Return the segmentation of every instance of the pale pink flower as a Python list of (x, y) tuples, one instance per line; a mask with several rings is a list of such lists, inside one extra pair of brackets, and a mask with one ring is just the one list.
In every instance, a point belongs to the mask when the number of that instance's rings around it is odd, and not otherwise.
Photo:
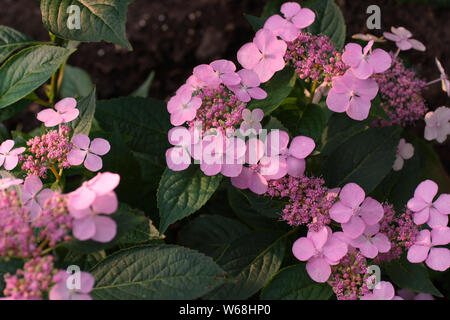
[(371, 105), (371, 101), (376, 97), (379, 88), (377, 82), (372, 79), (363, 80), (356, 78), (352, 71), (348, 70), (345, 75), (333, 78), (332, 83), (332, 87), (328, 94), (326, 101), (329, 109), (339, 113), (346, 112), (350, 118), (361, 121), (368, 117)]
[(168, 138), (170, 143), (176, 147), (169, 148), (166, 152), (166, 161), (169, 168), (174, 171), (182, 171), (186, 169), (190, 166), (191, 162), (191, 152), (193, 152), (194, 146), (198, 143), (200, 139), (199, 134), (192, 130), (189, 130), (184, 127), (175, 127), (168, 131)]
[(80, 272), (80, 279), (79, 288), (76, 288), (77, 282), (73, 280), (73, 275), (65, 271), (61, 271), (53, 277), (56, 283), (51, 289), (49, 293), (49, 300), (93, 300), (89, 294), (92, 290), (94, 286), (95, 280), (93, 276), (89, 273), (85, 272)]
[(3, 178), (1, 179), (0, 180), (0, 190), (5, 190), (12, 186), (14, 186), (19, 185), (23, 183), (23, 181), (22, 179), (8, 178)]
[(438, 246), (447, 246), (450, 240), (450, 228), (446, 227), (430, 231), (428, 230), (422, 230), (416, 238), (415, 244), (410, 247), (408, 251), (407, 258), (411, 263), (420, 263), (425, 261), (426, 265), (430, 268), (437, 271), (446, 271), (450, 266), (450, 250), (444, 247), (435, 247)]
[(120, 175), (108, 172), (103, 173), (98, 173), (95, 177), (88, 181), (83, 182), (83, 184), (77, 189), (69, 194), (68, 207), (70, 211), (77, 210), (77, 211), (89, 208), (95, 200), (97, 196), (103, 196), (109, 193), (115, 189), (118, 185), (120, 181)]
[(260, 29), (255, 36), (253, 42), (245, 44), (237, 53), (239, 63), (246, 69), (253, 70), (258, 76), (261, 82), (266, 82), (271, 79), (276, 72), (282, 70), (285, 66), (284, 56), (286, 52), (287, 48), (286, 42), (277, 39), (277, 38), (272, 31), (265, 29)]
[(84, 241), (91, 239), (98, 242), (105, 243), (109, 242), (115, 237), (117, 230), (116, 222), (111, 218), (104, 215), (112, 215), (118, 209), (118, 202), (116, 194), (112, 191), (108, 193), (100, 196), (97, 196), (91, 206), (85, 209), (79, 210), (70, 209), (70, 215), (75, 218), (72, 223), (72, 232), (75, 238), (79, 240)]
[(65, 98), (55, 104), (56, 111), (50, 108), (43, 110), (37, 114), (37, 119), (42, 122), (44, 122), (45, 127), (52, 127), (58, 125), (62, 123), (67, 123), (72, 121), (78, 117), (80, 111), (76, 107), (78, 102), (73, 98)]
[(433, 296), (431, 294), (423, 293), (416, 293), (406, 289), (400, 289), (397, 294), (405, 300), (435, 300)]
[(450, 133), (450, 108), (443, 106), (438, 108), (434, 111), (428, 112), (425, 116), (425, 122), (426, 124), (424, 136), (427, 141), (435, 140), (440, 143), (443, 143), (447, 138)]
[(46, 200), (52, 196), (54, 192), (50, 188), (42, 189), (43, 185), (39, 177), (35, 175), (29, 175), (25, 180), (24, 184), (21, 186), (22, 194), (22, 202), (25, 208), (27, 208), (30, 212), (30, 218), (35, 219), (41, 212), (43, 207)]
[(26, 149), (25, 147), (21, 147), (19, 148), (13, 149), (14, 145), (14, 140), (5, 140), (0, 146), (0, 166), (4, 165), (5, 169), (8, 170), (12, 170), (17, 166), (19, 158), (19, 155), (25, 151)]
[(284, 18), (279, 15), (274, 15), (268, 18), (264, 26), (264, 28), (272, 31), (275, 35), (280, 37), (284, 40), (289, 42), (294, 41), (297, 37), (300, 30), (309, 26), (314, 22), (315, 18), (315, 13), (311, 10), (307, 8), (302, 8), (298, 3), (294, 2), (286, 2), (281, 7), (281, 12), (284, 16)]
[(395, 171), (399, 171), (403, 168), (404, 162), (404, 161), (412, 158), (414, 154), (414, 148), (412, 144), (408, 143), (406, 143), (405, 139), (401, 139), (397, 150), (396, 159), (393, 166), (393, 170)]
[(420, 225), (427, 223), (430, 227), (447, 226), (448, 222), (448, 216), (450, 213), (450, 194), (441, 194), (438, 199), (434, 202), (433, 201), (438, 192), (438, 186), (434, 181), (426, 180), (419, 184), (414, 193), (414, 197), (408, 201), (407, 206), (414, 214), (413, 218), (415, 224)]
[(367, 226), (372, 226), (378, 223), (382, 219), (384, 212), (382, 205), (376, 200), (370, 197), (366, 198), (364, 190), (358, 185), (354, 183), (349, 183), (343, 187), (339, 195), (339, 201), (334, 204), (330, 209), (330, 217), (341, 224), (344, 234), (352, 239), (356, 239), (362, 235), (366, 229)]
[(360, 249), (361, 253), (366, 257), (372, 259), (376, 257), (380, 253), (384, 253), (388, 252), (391, 248), (391, 244), (389, 238), (384, 234), (379, 232), (380, 226), (377, 222), (377, 224), (371, 226), (367, 226), (363, 234), (359, 237), (350, 241), (350, 244), (354, 247)]
[(264, 116), (264, 112), (260, 109), (248, 110), (250, 109), (244, 109), (242, 113), (243, 122), (241, 123), (240, 127), (240, 131), (243, 136), (247, 136), (251, 134), (255, 134), (258, 135), (262, 129), (262, 126), (260, 122), (263, 120)]
[(196, 117), (197, 111), (202, 105), (202, 100), (196, 96), (192, 96), (192, 90), (181, 90), (173, 97), (169, 100), (167, 108), (169, 113), (172, 115), (170, 117), (172, 125), (177, 126), (181, 125), (187, 121), (191, 121)]
[(337, 265), (341, 259), (347, 254), (348, 248), (347, 244), (334, 235), (329, 227), (323, 227), (318, 232), (310, 231), (308, 232), (307, 237), (300, 238), (293, 244), (292, 251), (296, 258), (301, 261), (307, 261), (306, 268), (307, 272), (312, 279), (317, 282), (323, 283), (327, 281), (331, 274), (331, 269), (330, 265)]
[[(227, 60), (221, 59), (223, 60), (217, 60), (211, 63), (210, 65), (215, 73), (216, 77), (218, 77), (224, 85), (229, 86), (237, 85), (241, 82), (241, 78), (240, 77), (236, 72), (236, 67), (234, 63), (228, 60)], [(202, 79), (201, 76), (199, 79), (203, 80)]]
[(265, 99), (267, 97), (267, 93), (263, 89), (259, 88), (261, 82), (258, 76), (254, 71), (244, 69), (237, 72), (241, 79), (240, 84), (227, 87), (243, 102), (250, 102), (251, 98), (259, 100)]
[(78, 148), (73, 148), (68, 155), (68, 161), (70, 165), (75, 166), (81, 165), (84, 161), (84, 166), (89, 170), (94, 172), (98, 171), (102, 168), (103, 164), (102, 160), (100, 156), (107, 154), (110, 150), (110, 145), (108, 141), (102, 138), (95, 138), (94, 140), (90, 141), (89, 137), (83, 134), (78, 134), (73, 137), (72, 141), (73, 145)]
[(402, 300), (402, 298), (397, 296), (395, 296), (395, 290), (393, 286), (390, 282), (384, 281), (380, 281), (375, 287), (372, 292), (361, 297), (361, 300)]
[(246, 146), (244, 140), (234, 137), (227, 137), (224, 135), (219, 133), (216, 135), (211, 135), (205, 136), (202, 142), (202, 159), (200, 167), (204, 174), (208, 176), (213, 176), (220, 173), (227, 177), (236, 177), (241, 174), (246, 150)]
[(426, 47), (419, 40), (411, 39), (412, 35), (410, 31), (403, 27), (394, 28), (396, 27), (391, 27), (391, 32), (393, 33), (385, 32), (384, 31), (383, 36), (389, 40), (396, 42), (397, 47), (401, 50), (408, 50), (412, 48), (421, 51), (425, 51)]
[(191, 75), (187, 80), (185, 84), (180, 87), (176, 92), (176, 96), (180, 95), (182, 92), (187, 91), (192, 94), (193, 93), (198, 91), (208, 86), (207, 85), (207, 84), (199, 79), (193, 75)]
[(374, 41), (371, 40), (364, 49), (358, 44), (354, 43), (347, 44), (343, 53), (342, 58), (343, 62), (350, 66), (355, 76), (360, 79), (368, 79), (372, 74), (384, 72), (391, 67), (392, 59), (388, 53), (381, 49), (376, 49), (371, 51)]

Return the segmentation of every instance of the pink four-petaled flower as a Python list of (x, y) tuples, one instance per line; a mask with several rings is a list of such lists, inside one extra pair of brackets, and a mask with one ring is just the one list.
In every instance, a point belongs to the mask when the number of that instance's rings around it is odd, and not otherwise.
[(329, 227), (324, 227), (317, 232), (311, 231), (308, 232), (307, 237), (300, 238), (293, 244), (292, 251), (296, 258), (301, 261), (308, 261), (306, 265), (306, 269), (309, 275), (314, 281), (323, 283), (327, 281), (331, 274), (331, 269), (330, 265), (335, 265), (339, 263), (340, 259), (346, 255), (348, 250), (347, 244), (334, 234)]
[(43, 185), (39, 177), (35, 175), (29, 175), (25, 180), (24, 184), (21, 186), (22, 194), (22, 201), (25, 207), (30, 211), (30, 215), (31, 219), (35, 219), (39, 215), (46, 200), (52, 196), (54, 192), (50, 189), (47, 188), (42, 190)]
[(238, 99), (244, 102), (250, 102), (251, 98), (259, 100), (267, 98), (267, 93), (263, 89), (259, 88), (261, 82), (258, 76), (255, 72), (251, 70), (244, 69), (237, 72), (241, 79), (240, 84), (236, 85), (228, 86), (229, 89), (236, 95)]
[(84, 166), (89, 170), (95, 172), (101, 169), (103, 165), (102, 159), (99, 157), (108, 153), (110, 149), (110, 145), (108, 141), (102, 138), (95, 138), (94, 140), (90, 141), (89, 137), (83, 134), (78, 134), (73, 137), (72, 142), (76, 148), (71, 150), (68, 155), (68, 161), (70, 165), (76, 166), (81, 165), (84, 161)]
[(79, 114), (79, 110), (76, 108), (77, 104), (76, 100), (73, 98), (65, 98), (55, 104), (56, 111), (51, 108), (46, 108), (48, 109), (43, 110), (37, 114), (37, 120), (44, 122), (45, 127), (52, 127), (58, 125), (62, 123), (67, 123), (72, 121), (77, 118)]
[(170, 100), (167, 107), (168, 111), (171, 114), (170, 119), (173, 126), (179, 126), (186, 122), (194, 119), (197, 113), (197, 110), (202, 106), (202, 100), (196, 96), (192, 96), (193, 91), (187, 89), (179, 91), (174, 97), (173, 96)]
[(404, 300), (400, 297), (395, 295), (395, 290), (393, 286), (390, 282), (384, 281), (380, 281), (375, 287), (372, 292), (361, 297), (361, 300)]
[(412, 37), (412, 33), (404, 27), (400, 27), (396, 28), (391, 26), (391, 32), (393, 33), (385, 32), (383, 34), (384, 37), (392, 41), (396, 42), (397, 47), (401, 50), (408, 50), (412, 48), (421, 51), (425, 51), (426, 47), (420, 41), (410, 38)]
[(367, 226), (363, 234), (359, 237), (350, 241), (350, 244), (354, 247), (360, 249), (361, 253), (366, 257), (372, 259), (376, 257), (380, 253), (384, 253), (388, 252), (391, 248), (391, 244), (388, 238), (385, 234), (379, 232), (380, 226), (377, 222), (377, 224), (371, 226)]
[(384, 212), (382, 205), (377, 201), (369, 196), (366, 199), (364, 190), (358, 185), (354, 183), (349, 183), (343, 187), (339, 195), (339, 201), (334, 204), (330, 209), (330, 217), (341, 224), (343, 230), (345, 235), (352, 239), (356, 239), (362, 235), (366, 229), (367, 226), (372, 226), (378, 223), (382, 219)]
[(80, 278), (79, 284), (79, 288), (77, 288), (77, 281), (71, 281), (71, 276), (74, 276), (65, 271), (61, 271), (56, 275), (54, 276), (54, 280), (56, 283), (51, 289), (49, 293), (49, 300), (93, 300), (89, 294), (92, 290), (94, 286), (95, 280), (91, 274), (86, 272), (82, 272), (79, 274)]
[(23, 153), (26, 149), (27, 148), (22, 147), (14, 149), (13, 150), (14, 144), (14, 140), (5, 140), (0, 146), (0, 166), (4, 165), (5, 169), (8, 170), (12, 170), (17, 166), (18, 162), (19, 154)]
[(287, 45), (285, 41), (279, 40), (277, 38), (273, 33), (273, 32), (267, 29), (261, 29), (256, 34), (253, 42), (245, 44), (237, 53), (239, 63), (246, 69), (253, 70), (258, 76), (261, 82), (266, 82), (271, 79), (276, 72), (282, 70), (285, 66), (284, 56), (287, 49)]
[(412, 263), (420, 263), (425, 261), (426, 265), (432, 269), (438, 271), (446, 271), (450, 266), (450, 250), (443, 247), (436, 248), (436, 246), (447, 246), (450, 240), (450, 228), (446, 227), (439, 227), (431, 231), (427, 230), (422, 230), (418, 235), (414, 244), (408, 249), (407, 259)]

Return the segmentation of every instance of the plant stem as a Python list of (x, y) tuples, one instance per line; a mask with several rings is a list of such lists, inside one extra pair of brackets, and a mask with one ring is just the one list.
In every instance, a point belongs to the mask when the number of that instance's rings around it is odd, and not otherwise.
[(309, 104), (311, 104), (313, 102), (316, 89), (317, 89), (317, 84), (318, 84), (317, 80), (314, 80), (313, 84), (312, 85), (311, 92), (310, 90)]
[(426, 86), (428, 86), (441, 81), (441, 78), (437, 78), (439, 79), (436, 79), (427, 83)]
[(58, 77), (56, 87), (56, 97), (58, 97), (60, 96), (60, 92), (63, 79), (66, 65), (66, 61), (64, 61), (60, 68), (58, 72)]
[(50, 106), (50, 102), (45, 101), (40, 99), (35, 99), (34, 102), (41, 105), (46, 106)]
[(56, 179), (56, 182), (59, 184), (61, 176), (60, 175), (57, 171), (54, 165), (55, 164), (51, 164), (50, 169), (54, 175)]
[(49, 240), (47, 239), (45, 240), (40, 244), (39, 249), (43, 250), (47, 245), (49, 242)]

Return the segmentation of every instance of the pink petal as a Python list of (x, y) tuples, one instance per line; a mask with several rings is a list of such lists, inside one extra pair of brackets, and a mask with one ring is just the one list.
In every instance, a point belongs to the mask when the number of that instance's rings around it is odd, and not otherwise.
[(243, 168), (242, 164), (223, 164), (222, 167), (221, 174), (227, 177), (238, 177), (241, 173)]
[(432, 203), (434, 198), (436, 195), (438, 191), (438, 185), (433, 181), (429, 180), (425, 180), (419, 184), (414, 193), (414, 197), (417, 198), (422, 199), (426, 202), (428, 203)]
[(63, 123), (67, 123), (72, 121), (78, 117), (79, 115), (79, 110), (77, 109), (73, 109), (61, 114), (62, 121)]
[(447, 270), (450, 266), (450, 250), (446, 248), (432, 248), (425, 262), (427, 266), (436, 271), (440, 271), (442, 272)]
[(341, 201), (340, 201), (336, 203), (329, 209), (330, 217), (335, 221), (341, 223), (346, 223), (349, 221), (353, 214), (353, 209), (348, 206)]
[(252, 70), (260, 61), (262, 59), (262, 55), (257, 46), (253, 43), (247, 43), (238, 51), (237, 56), (239, 63), (246, 69)]
[(79, 148), (84, 149), (88, 149), (90, 145), (90, 140), (88, 136), (84, 134), (75, 134), (72, 139), (72, 143)]
[(88, 216), (85, 218), (79, 219), (75, 219), (73, 222), (72, 234), (73, 232), (74, 237), (81, 241), (85, 241), (92, 238), (95, 235), (96, 231), (96, 225), (93, 216)]
[(241, 85), (237, 86), (230, 86), (228, 87), (237, 97), (240, 101), (245, 102), (250, 102), (252, 97), (250, 95), (247, 89), (246, 91)]
[(91, 292), (94, 286), (95, 280), (93, 276), (90, 273), (86, 272), (81, 272), (81, 279), (80, 288), (79, 292), (87, 294), (87, 293)]
[(365, 193), (363, 189), (358, 185), (354, 183), (347, 183), (342, 189), (339, 195), (340, 200), (346, 205), (351, 208), (355, 208), (359, 207), (364, 200), (365, 198)]
[(258, 108), (252, 111), (252, 119), (255, 121), (260, 122), (262, 121), (264, 117), (264, 111)]
[(348, 246), (346, 242), (342, 241), (339, 236), (336, 236), (333, 234), (324, 246), (323, 251), (326, 257), (331, 260), (335, 261), (339, 261), (341, 259), (346, 255), (348, 250)]
[(50, 108), (43, 110), (37, 114), (37, 119), (42, 122), (44, 122), (45, 127), (52, 127), (57, 125), (61, 123), (63, 120), (60, 114), (59, 114), (54, 110)]
[[(262, 59), (252, 70), (257, 74), (260, 79), (262, 83), (264, 83), (268, 81), (273, 77), (277, 70), (278, 71), (282, 69), (280, 68), (275, 68), (275, 65), (272, 60), (266, 59)], [(283, 62), (284, 64), (284, 59)]]
[(299, 159), (304, 159), (309, 155), (310, 155), (315, 148), (315, 144), (314, 140), (308, 137), (302, 136), (298, 136), (293, 139), (289, 148), (289, 153), (293, 156)]
[(118, 207), (118, 200), (115, 192), (110, 192), (106, 194), (101, 196), (97, 196), (95, 200), (92, 205), (93, 210), (97, 213), (107, 214), (111, 214), (117, 211)]
[[(378, 250), (376, 246), (369, 241), (363, 241), (358, 247), (363, 255), (368, 258), (372, 259), (376, 257), (378, 254)], [(353, 241), (351, 244), (353, 245)]]
[(389, 252), (391, 248), (391, 244), (388, 238), (385, 234), (381, 233), (376, 234), (371, 240), (373, 244), (377, 247), (378, 251), (379, 252), (384, 253)]
[(403, 39), (401, 40), (396, 42), (397, 47), (401, 50), (406, 51), (404, 50), (408, 50), (412, 48), (412, 47), (411, 43), (407, 40)]
[(108, 217), (102, 216), (95, 216), (94, 218), (95, 222), (95, 226), (96, 230), (95, 234), (92, 238), (93, 240), (98, 242), (105, 243), (109, 242), (114, 239), (115, 236), (117, 231), (117, 227), (116, 222), (112, 219)]
[(301, 7), (298, 3), (294, 2), (287, 2), (282, 4), (280, 11), (288, 19), (292, 18), (300, 12), (301, 8)]
[(44, 205), (46, 200), (53, 196), (54, 193), (55, 192), (50, 189), (46, 188), (47, 189), (43, 189), (37, 196), (38, 202), (42, 208), (43, 204)]
[(265, 144), (265, 152), (268, 157), (276, 156), (281, 154), (284, 150), (286, 150), (289, 143), (290, 138), (288, 133), (282, 130), (279, 130), (275, 129), (268, 133)]
[(69, 300), (70, 298), (70, 292), (67, 288), (65, 281), (61, 281), (53, 286), (50, 291), (49, 294), (49, 299), (52, 300)]
[(356, 216), (352, 216), (349, 221), (350, 222), (344, 223), (342, 224), (342, 228), (344, 232), (349, 238), (354, 239), (360, 236), (364, 233), (366, 225), (362, 219)]
[(69, 164), (73, 166), (77, 166), (82, 164), (86, 157), (87, 153), (87, 151), (78, 149), (74, 149), (70, 151), (67, 157)]
[(344, 112), (348, 109), (350, 102), (350, 94), (349, 92), (343, 93), (338, 93), (333, 86), (329, 92), (326, 101), (328, 108), (332, 111), (337, 112), (339, 113)]
[(251, 98), (258, 100), (262, 100), (267, 98), (267, 92), (260, 88), (252, 88), (248, 89), (248, 94), (249, 94)]
[(293, 177), (299, 177), (303, 176), (304, 173), (306, 168), (306, 161), (303, 159), (298, 159), (294, 157), (288, 157), (286, 160), (288, 174)]
[(423, 199), (419, 198), (413, 198), (409, 200), (407, 204), (408, 209), (412, 210), (414, 212), (418, 212), (428, 207), (428, 205)]
[(255, 193), (261, 195), (267, 192), (268, 188), (268, 184), (267, 181), (261, 174), (257, 173), (253, 173), (250, 175), (249, 188), (250, 190)]
[(432, 228), (444, 226), (447, 226), (449, 221), (448, 215), (443, 215), (433, 207), (432, 206), (429, 210), (430, 214), (429, 215), (429, 219), (427, 222), (428, 225)]
[(329, 278), (331, 274), (331, 268), (330, 266), (325, 259), (321, 258), (312, 258), (307, 262), (306, 267), (307, 272), (312, 279), (313, 280), (317, 282), (322, 283), (326, 282)]
[(80, 188), (71, 193), (69, 197), (69, 201), (68, 205), (69, 207), (69, 211), (72, 207), (75, 210), (80, 210), (88, 208), (94, 201), (96, 196), (95, 192), (92, 191), (88, 188), (84, 187), (80, 187)]
[(407, 255), (407, 258), (409, 262), (414, 263), (419, 263), (424, 261), (427, 257), (431, 247), (419, 245), (414, 245), (409, 248)]
[(212, 62), (210, 65), (214, 70), (218, 71), (222, 74), (232, 73), (236, 71), (236, 67), (234, 63), (228, 60), (222, 59), (221, 60), (217, 60)]
[(262, 157), (264, 156), (265, 150), (265, 144), (260, 140), (256, 138), (250, 138), (246, 143), (246, 152), (245, 159), (246, 163), (251, 164), (257, 164)]
[(200, 164), (200, 167), (203, 173), (207, 176), (214, 176), (220, 173), (222, 169), (222, 164), (218, 163), (213, 163), (209, 164), (204, 161)]
[(441, 226), (443, 227), (437, 227), (432, 229), (431, 232), (432, 246), (437, 246), (441, 245), (445, 246), (450, 243), (450, 228), (446, 226)]
[(380, 73), (384, 72), (390, 68), (392, 63), (392, 59), (390, 55), (385, 51), (381, 49), (376, 49), (369, 55), (368, 60), (368, 62), (372, 67), (375, 73)]
[(30, 175), (25, 179), (24, 186), (24, 190), (28, 191), (31, 195), (35, 195), (36, 194), (42, 189), (43, 185), (39, 177), (35, 175)]
[(367, 225), (374, 225), (378, 223), (382, 218), (384, 214), (384, 211), (382, 205), (376, 200), (368, 196), (362, 204), (359, 213), (362, 218)]
[[(374, 99), (377, 95), (378, 93), (379, 87), (376, 81), (372, 79), (369, 79), (363, 80), (355, 78), (354, 89), (357, 95), (358, 95), (366, 100), (370, 100)], [(348, 70), (347, 73), (349, 72)]]
[(350, 101), (347, 113), (349, 117), (355, 120), (360, 121), (367, 119), (367, 118), (369, 114), (371, 105), (371, 101), (363, 97), (358, 97), (354, 96)]
[(328, 227), (322, 227), (319, 231), (315, 232), (316, 231), (309, 231), (307, 235), (307, 238), (311, 240), (313, 242), (314, 246), (317, 250), (321, 250), (325, 244), (326, 244), (331, 233), (332, 232), (326, 228)]
[(342, 61), (346, 64), (353, 68), (359, 66), (359, 65), (362, 61), (363, 57), (362, 51), (362, 47), (358, 44), (354, 43), (350, 43), (345, 46), (345, 47), (344, 51), (342, 55)]
[(10, 140), (5, 140), (0, 146), (0, 153), (7, 153), (13, 148), (15, 143), (14, 140), (8, 139)]
[(12, 170), (17, 166), (18, 162), (18, 156), (15, 156), (9, 155), (5, 157), (5, 159), (4, 166), (6, 170)]
[(65, 98), (56, 103), (55, 105), (55, 109), (61, 113), (64, 113), (72, 110), (76, 108), (77, 104), (77, 101), (73, 98)]
[(10, 151), (9, 154), (14, 156), (22, 154), (26, 149), (25, 147), (19, 147), (21, 148), (17, 148)]
[(415, 224), (417, 225), (421, 225), (425, 223), (429, 220), (430, 215), (430, 211), (429, 207), (426, 207), (426, 208), (418, 212), (414, 213), (413, 218)]
[(258, 87), (261, 83), (261, 82), (258, 76), (254, 71), (245, 69), (241, 69), (243, 70), (238, 71), (238, 74), (241, 78), (242, 84), (250, 88)]
[(89, 217), (92, 217), (93, 213), (90, 207), (85, 209), (79, 210), (70, 209), (70, 214), (73, 218), (78, 219), (85, 219)]
[(105, 173), (100, 173), (89, 181), (88, 184), (91, 189), (98, 195), (103, 195), (109, 193), (109, 192), (114, 190), (118, 185), (120, 181), (120, 175), (118, 174), (107, 172), (103, 172)]
[(395, 42), (400, 40), (401, 38), (398, 36), (392, 33), (386, 32), (384, 32), (383, 35), (386, 39), (393, 41), (395, 41)]
[(425, 45), (421, 42), (415, 39), (410, 39), (408, 40), (411, 45), (413, 49), (420, 51), (426, 51), (426, 49)]
[(92, 153), (102, 156), (106, 154), (110, 151), (110, 145), (108, 141), (104, 139), (100, 138), (95, 138), (91, 143), (89, 149)]
[(245, 167), (243, 167), (241, 172), (238, 177), (233, 177), (230, 179), (233, 186), (239, 189), (247, 189), (249, 188), (251, 171), (249, 168)]
[(102, 167), (103, 166), (102, 159), (98, 156), (92, 153), (88, 153), (85, 160), (84, 165), (87, 169), (93, 172), (95, 172), (99, 171)]
[(355, 76), (359, 79), (368, 79), (374, 72), (372, 65), (367, 61), (363, 59), (358, 66), (352, 69), (353, 72)]
[(376, 301), (377, 300), (391, 300), (393, 299), (395, 295), (395, 291), (393, 286), (390, 282), (382, 281), (378, 283), (378, 284), (373, 290), (373, 295)]
[(441, 194), (438, 198), (433, 204), (433, 207), (437, 209), (441, 214), (445, 214), (446, 215), (450, 214), (450, 194)]
[(197, 113), (196, 109), (194, 108), (185, 108), (187, 109), (182, 109), (175, 112), (171, 114), (170, 118), (171, 122), (171, 124), (175, 126), (179, 126), (183, 124), (188, 121), (192, 121), (195, 117)]
[(191, 162), (191, 158), (187, 152), (184, 148), (175, 147), (168, 149), (166, 152), (166, 161), (168, 168), (174, 171), (181, 171), (185, 170), (190, 166)]
[(292, 21), (296, 27), (301, 29), (305, 28), (309, 26), (314, 22), (315, 18), (315, 13), (311, 10), (307, 8), (302, 8), (298, 14), (293, 17)]
[(298, 260), (302, 261), (306, 261), (310, 259), (315, 253), (315, 248), (313, 243), (312, 240), (302, 237), (304, 238), (300, 238), (294, 242), (292, 249), (293, 254)]

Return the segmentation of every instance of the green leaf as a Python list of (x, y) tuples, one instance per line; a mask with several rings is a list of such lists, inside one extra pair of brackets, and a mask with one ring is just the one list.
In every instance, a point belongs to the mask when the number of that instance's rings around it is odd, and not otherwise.
[(197, 299), (213, 289), (223, 283), (224, 271), (215, 264), (211, 258), (192, 250), (182, 247), (163, 245), (165, 246), (142, 246), (120, 251), (106, 258), (93, 269), (92, 273), (96, 280), (95, 288), (90, 292), (93, 298), (99, 300), (136, 300), (140, 299), (147, 300), (158, 300), (165, 299), (169, 300), (192, 299)]
[(310, 26), (305, 29), (307, 31), (315, 35), (321, 34), (329, 37), (331, 41), (335, 44), (337, 49), (340, 50), (344, 47), (346, 35), (346, 26), (342, 12), (333, 0), (309, 0), (302, 4), (303, 7), (312, 9), (316, 14), (315, 22)]
[(163, 174), (160, 183), (157, 196), (161, 222), (159, 228), (162, 235), (171, 224), (190, 215), (200, 209), (210, 198), (217, 189), (222, 179), (222, 175), (211, 176), (211, 177), (204, 175), (198, 166), (191, 166), (187, 170), (176, 172), (167, 168)]
[(130, 148), (134, 151), (148, 154), (159, 158), (162, 163), (164, 163), (163, 156), (170, 145), (167, 138), (168, 132), (171, 126), (165, 102), (154, 99), (147, 99), (136, 97), (123, 97), (110, 100), (101, 100), (97, 102), (96, 118), (103, 130), (112, 132), (114, 128), (114, 123), (118, 124), (121, 134), (126, 135), (130, 137)]
[(215, 260), (221, 257), (224, 252), (231, 244), (235, 240), (249, 232), (248, 228), (237, 220), (217, 215), (204, 215), (196, 218), (188, 224), (181, 230), (179, 235), (180, 239), (180, 243), (186, 246), (197, 250), (211, 257)]
[(0, 25), (0, 64), (14, 52), (26, 46), (33, 44), (33, 40), (26, 35), (12, 28), (5, 26)]
[(313, 104), (309, 104), (303, 113), (298, 126), (298, 132), (295, 132), (295, 135), (301, 135), (306, 136), (312, 138), (315, 142), (317, 146), (321, 143), (323, 133), (325, 129), (330, 116), (331, 116), (331, 112), (328, 112), (328, 109), (324, 110), (321, 106)]
[(418, 148), (421, 158), (421, 168), (420, 175), (421, 181), (428, 179), (435, 181), (439, 186), (439, 192), (444, 193), (450, 193), (450, 179), (448, 174), (443, 166), (439, 156), (434, 150), (431, 144), (426, 142), (422, 139), (417, 139)]
[(306, 271), (305, 264), (297, 264), (299, 265), (294, 265), (281, 269), (270, 281), (263, 290), (261, 294), (261, 300), (328, 300), (333, 294), (331, 287), (327, 284), (314, 282), (309, 276)]
[(118, 241), (129, 232), (133, 230), (140, 224), (145, 221), (145, 218), (140, 215), (136, 210), (132, 209), (126, 204), (120, 203), (118, 209), (115, 213), (110, 216), (117, 224), (117, 232), (115, 238), (111, 242), (107, 243), (101, 243), (90, 240), (86, 241), (82, 241), (74, 239), (64, 245), (68, 248), (68, 249), (87, 254), (93, 252), (107, 249), (115, 246)]
[(264, 129), (268, 131), (273, 130), (280, 130), (288, 132), (288, 129), (283, 125), (281, 121), (280, 121), (276, 118), (272, 116), (270, 116), (269, 120), (265, 126), (264, 125)]
[(330, 118), (328, 122), (328, 127), (326, 133), (325, 143), (322, 148), (321, 153), (324, 155), (329, 155), (333, 152), (340, 146), (345, 143), (351, 138), (369, 128), (369, 120), (360, 121), (356, 121), (351, 119), (345, 114), (341, 114), (335, 113)]
[(379, 95), (377, 95), (375, 99), (371, 101), (370, 116), (377, 118), (380, 118), (384, 120), (389, 121), (391, 120), (387, 113), (386, 112), (381, 105), (381, 99)]
[(387, 274), (392, 281), (403, 289), (407, 289), (414, 292), (421, 293), (428, 293), (438, 297), (443, 297), (439, 291), (433, 284), (430, 279), (426, 268), (421, 264), (415, 264), (411, 263), (404, 258), (395, 260), (383, 266)]
[(150, 219), (145, 218), (145, 220), (141, 223), (133, 230), (127, 233), (118, 241), (118, 245), (123, 248), (124, 247), (129, 247), (150, 242), (151, 241), (156, 241), (160, 240), (163, 242), (164, 237), (160, 236), (159, 232)]
[(31, 101), (24, 99), (21, 100), (9, 106), (8, 108), (0, 109), (0, 122), (7, 120), (26, 109), (31, 103)]
[(255, 32), (263, 28), (265, 23), (265, 19), (263, 18), (262, 18), (247, 14), (243, 14), (246, 19), (250, 24)]
[(138, 97), (147, 98), (148, 96), (149, 91), (151, 87), (155, 77), (155, 71), (152, 71), (148, 77), (145, 81), (136, 91), (131, 94), (131, 96)]
[(263, 231), (259, 230), (243, 236), (234, 241), (218, 261), (219, 265), (233, 278), (231, 282), (227, 282), (209, 294), (206, 298), (216, 300), (242, 300), (250, 297), (260, 290), (271, 277), (277, 272), (281, 265), (285, 252), (286, 241), (285, 240), (285, 235), (277, 232)]
[(93, 88), (88, 96), (80, 99), (77, 104), (77, 107), (80, 113), (78, 117), (69, 124), (72, 131), (73, 136), (77, 134), (82, 134), (89, 135), (94, 117), (96, 108), (96, 90), (97, 89)]
[(77, 98), (86, 97), (93, 91), (94, 85), (88, 73), (82, 69), (77, 67), (73, 67), (69, 65), (66, 65), (63, 80), (61, 86), (60, 93), (62, 98), (70, 97)]
[(16, 54), (6, 61), (0, 68), (0, 79), (3, 79), (0, 83), (0, 109), (12, 104), (25, 97), (46, 82), (59, 67), (74, 51), (59, 47), (44, 45), (40, 45), (25, 49)]
[(275, 14), (280, 14), (280, 10), (283, 3), (288, 2), (285, 0), (269, 0), (264, 7), (262, 15), (262, 17), (266, 19)]
[(258, 108), (263, 109), (265, 116), (266, 116), (279, 107), (284, 100), (288, 97), (292, 90), (295, 84), (297, 77), (294, 69), (290, 67), (285, 67), (284, 69), (276, 73), (272, 79), (265, 83), (261, 85), (261, 88), (265, 90), (268, 95), (266, 99), (262, 100), (253, 100), (248, 104), (248, 108), (252, 110)]
[(323, 173), (327, 186), (331, 188), (344, 185), (351, 182), (356, 183), (362, 187), (368, 195), (386, 176), (392, 168), (395, 158), (402, 128), (398, 127), (385, 127), (383, 128), (371, 128), (351, 138), (332, 153), (323, 164)]
[(4, 275), (9, 273), (10, 274), (15, 274), (17, 270), (18, 269), (22, 268), (24, 263), (22, 260), (18, 259), (11, 259), (7, 261), (1, 258), (0, 259), (0, 297), (3, 297), (3, 292), (5, 288), (6, 285), (4, 279)]
[[(49, 31), (58, 36), (65, 39), (82, 41), (87, 42), (99, 42), (103, 40), (114, 43), (131, 50), (132, 48), (126, 37), (126, 21), (127, 17), (128, 1), (118, 0), (42, 0), (40, 6), (44, 25)], [(69, 15), (68, 10), (71, 5), (75, 5), (79, 7), (80, 11), (80, 29), (75, 28), (69, 29), (68, 24), (76, 18), (75, 14)]]

